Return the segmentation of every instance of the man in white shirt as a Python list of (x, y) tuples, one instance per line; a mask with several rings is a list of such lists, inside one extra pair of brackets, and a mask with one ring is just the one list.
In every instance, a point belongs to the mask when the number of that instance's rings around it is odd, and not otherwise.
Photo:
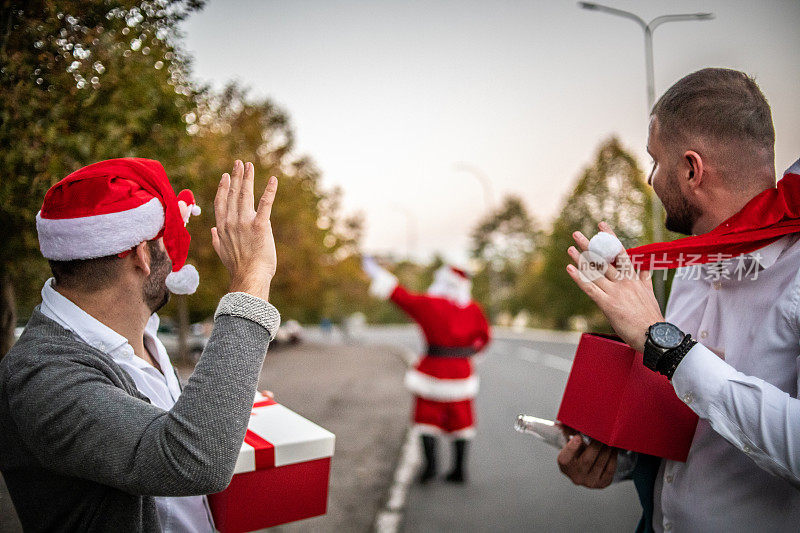
[[(566, 268), (581, 289), (597, 303), (619, 335), (636, 350), (652, 355), (656, 328), (677, 332), (678, 341), (648, 365), (669, 377), (678, 396), (701, 417), (686, 462), (662, 461), (655, 481), (651, 524), (644, 524), (647, 530), (664, 531), (796, 531), (800, 520), (800, 403), (798, 399), (798, 358), (800, 351), (800, 241), (797, 234), (789, 234), (731, 263), (681, 268), (676, 275), (664, 320), (654, 297), (648, 272), (640, 276), (602, 277), (590, 282), (571, 265)], [(666, 208), (668, 230), (697, 235), (706, 234), (742, 210), (751, 199), (775, 185), (774, 156), (774, 131), (769, 106), (754, 81), (741, 72), (723, 69), (705, 69), (679, 80), (654, 106), (647, 148), (655, 163), (649, 180)], [(586, 447), (574, 438), (559, 453), (559, 468), (575, 483), (596, 489), (609, 485), (615, 466), (616, 451), (596, 443)], [(586, 237), (576, 231), (575, 240), (583, 251), (589, 246)], [(568, 253), (577, 263), (580, 252), (572, 246)], [(611, 232), (605, 223), (599, 229)]]

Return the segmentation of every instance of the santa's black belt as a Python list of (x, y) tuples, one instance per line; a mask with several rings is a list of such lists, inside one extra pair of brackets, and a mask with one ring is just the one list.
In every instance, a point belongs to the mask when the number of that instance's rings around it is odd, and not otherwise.
[(476, 354), (477, 352), (472, 346), (450, 347), (435, 345), (429, 345), (426, 352), (428, 356), (437, 357), (469, 357)]

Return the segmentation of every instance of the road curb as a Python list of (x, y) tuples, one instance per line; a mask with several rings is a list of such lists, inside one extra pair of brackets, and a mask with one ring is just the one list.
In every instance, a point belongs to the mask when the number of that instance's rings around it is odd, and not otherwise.
[(377, 515), (373, 529), (374, 533), (397, 533), (401, 526), (409, 488), (413, 482), (421, 461), (418, 443), (418, 435), (413, 427), (406, 432), (406, 437), (394, 475), (393, 482), (388, 492), (386, 504)]

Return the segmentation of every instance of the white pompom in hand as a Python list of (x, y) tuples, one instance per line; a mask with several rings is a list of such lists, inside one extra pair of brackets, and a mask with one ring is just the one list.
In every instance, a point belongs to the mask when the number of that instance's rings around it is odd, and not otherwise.
[(625, 248), (617, 237), (607, 232), (601, 231), (591, 238), (588, 247), (589, 251), (598, 255), (604, 259), (608, 264), (613, 263), (616, 258)]

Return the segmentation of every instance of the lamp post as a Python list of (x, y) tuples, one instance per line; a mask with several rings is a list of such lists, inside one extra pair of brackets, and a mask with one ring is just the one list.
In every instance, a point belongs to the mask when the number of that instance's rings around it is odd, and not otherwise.
[(459, 162), (454, 165), (454, 170), (465, 172), (473, 176), (480, 182), (483, 192), (484, 200), (486, 205), (487, 213), (491, 212), (494, 207), (494, 197), (491, 182), (487, 175), (483, 171), (476, 167), (467, 163)]
[[(663, 23), (683, 21), (700, 21), (714, 19), (713, 13), (699, 13), (664, 15), (655, 18), (648, 22), (630, 12), (590, 2), (582, 2), (578, 5), (584, 9), (598, 11), (619, 16), (635, 21), (644, 31), (648, 113), (652, 110), (655, 99), (652, 35), (655, 29)], [(663, 241), (662, 222), (662, 212), (661, 203), (652, 188), (650, 193), (652, 208), (652, 224), (653, 238), (655, 242)], [(654, 287), (655, 295), (662, 309), (665, 307), (665, 277), (662, 273), (654, 274)]]
[[(494, 207), (494, 197), (491, 182), (487, 175), (481, 170), (475, 166), (464, 162), (459, 162), (454, 165), (454, 170), (465, 172), (471, 175), (478, 180), (482, 187), (487, 216), (493, 213)], [(494, 313), (495, 297), (494, 292), (496, 287), (494, 269), (492, 261), (488, 261), (486, 265), (487, 271), (487, 280), (489, 293), (487, 301), (488, 313), (490, 322), (494, 319)]]

